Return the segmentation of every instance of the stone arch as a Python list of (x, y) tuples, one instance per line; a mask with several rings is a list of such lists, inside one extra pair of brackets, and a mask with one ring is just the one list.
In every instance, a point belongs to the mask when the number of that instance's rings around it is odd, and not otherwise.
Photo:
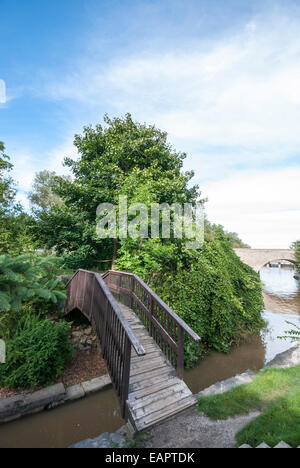
[(238, 248), (234, 249), (236, 253), (240, 258), (243, 262), (250, 266), (257, 272), (263, 267), (267, 264), (273, 261), (288, 261), (292, 263), (296, 263), (296, 255), (294, 250), (288, 249), (252, 249)]

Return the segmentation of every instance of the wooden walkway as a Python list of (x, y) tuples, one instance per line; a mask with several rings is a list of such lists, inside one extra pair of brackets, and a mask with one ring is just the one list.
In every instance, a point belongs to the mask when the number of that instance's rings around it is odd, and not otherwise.
[(196, 342), (200, 342), (200, 337), (135, 274), (121, 272), (109, 271), (103, 275), (79, 269), (67, 285), (67, 299), (65, 307), (66, 314), (75, 309), (80, 310), (90, 321), (94, 330), (116, 392), (119, 398), (122, 417), (130, 420), (136, 430), (143, 430), (197, 403), (191, 392), (183, 381), (184, 371), (184, 335), (186, 334)]
[(146, 352), (146, 356), (138, 356), (132, 347), (129, 386), (128, 405), (129, 419), (138, 431), (148, 428), (185, 409), (196, 404), (196, 400), (189, 389), (184, 382), (176, 376), (176, 372), (174, 368), (169, 362), (161, 350), (137, 316), (130, 308), (120, 303), (118, 303), (124, 315)]

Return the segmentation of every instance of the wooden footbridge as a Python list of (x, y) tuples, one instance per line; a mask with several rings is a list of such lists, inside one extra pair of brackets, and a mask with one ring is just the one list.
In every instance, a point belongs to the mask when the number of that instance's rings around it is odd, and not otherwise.
[(184, 366), (184, 334), (186, 334), (198, 343), (201, 338), (145, 284), (137, 275), (114, 271), (110, 271), (103, 275), (79, 269), (67, 285), (66, 314), (77, 308), (89, 319), (96, 333), (101, 351), (119, 399), (123, 418), (130, 421), (138, 431), (143, 430), (195, 404), (195, 399), (183, 380)]

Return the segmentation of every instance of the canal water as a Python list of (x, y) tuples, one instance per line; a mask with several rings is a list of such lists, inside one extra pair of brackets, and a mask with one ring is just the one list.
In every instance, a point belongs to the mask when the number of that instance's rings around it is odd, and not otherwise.
[[(262, 333), (251, 337), (233, 348), (229, 355), (212, 352), (195, 368), (185, 372), (185, 381), (192, 391), (196, 393), (218, 381), (223, 380), (249, 369), (259, 370), (278, 353), (290, 348), (294, 344), (290, 341), (280, 340), (278, 336), (283, 335), (284, 331), (291, 328), (285, 321), (290, 321), (299, 325), (300, 321), (300, 298), (299, 283), (294, 278), (294, 270), (285, 268), (263, 268), (260, 273), (264, 288), (265, 310), (263, 314), (268, 326)], [(107, 389), (93, 396), (61, 407), (0, 426), (0, 448), (32, 448), (63, 448), (81, 440), (95, 437), (104, 432), (113, 432), (125, 423), (120, 416), (118, 401), (113, 389)]]

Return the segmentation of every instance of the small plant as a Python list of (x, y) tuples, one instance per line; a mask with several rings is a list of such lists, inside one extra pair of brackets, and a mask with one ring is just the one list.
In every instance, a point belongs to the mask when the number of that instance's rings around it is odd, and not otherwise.
[(72, 358), (73, 351), (69, 336), (70, 325), (62, 321), (57, 323), (46, 319), (41, 319), (35, 315), (29, 315), (20, 323), (15, 335), (7, 344), (7, 359), (6, 364), (0, 366), (0, 384), (9, 387), (20, 388), (25, 389), (29, 388), (32, 390), (39, 386), (51, 384), (56, 378), (60, 376), (64, 368), (66, 362)]
[(284, 333), (286, 334), (283, 336), (278, 336), (279, 339), (290, 339), (293, 341), (299, 341), (300, 339), (300, 327), (293, 323), (288, 321), (286, 321), (287, 324), (293, 326), (294, 328), (295, 329), (286, 330)]

